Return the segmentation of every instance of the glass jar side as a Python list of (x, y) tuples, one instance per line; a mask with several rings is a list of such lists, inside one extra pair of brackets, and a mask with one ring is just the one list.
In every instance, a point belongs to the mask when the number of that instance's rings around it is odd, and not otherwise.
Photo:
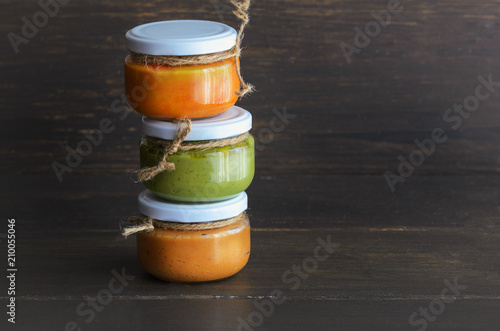
[[(144, 182), (145, 186), (162, 199), (186, 202), (210, 202), (219, 201), (231, 198), (247, 189), (253, 180), (255, 169), (255, 156), (254, 139), (250, 134), (247, 139), (236, 144), (222, 147), (218, 147), (205, 150), (196, 150), (178, 151), (174, 154), (168, 156), (168, 161), (175, 165), (175, 170), (160, 173), (150, 180)], [(169, 142), (165, 140), (143, 136), (140, 145), (140, 168), (156, 166), (164, 154), (164, 146), (157, 141)], [(204, 141), (195, 141), (190, 143), (195, 144), (204, 143)]]
[(250, 253), (250, 219), (246, 216), (235, 223), (219, 228), (206, 230), (184, 231), (156, 228), (150, 232), (142, 232), (137, 235), (137, 250), (140, 263), (147, 272), (162, 280), (177, 282), (200, 282), (217, 280), (229, 277), (237, 273), (247, 264)]
[(125, 78), (125, 89), (127, 98), (132, 107), (138, 112), (148, 117), (157, 119), (194, 118), (203, 118), (215, 116), (225, 111), (235, 104), (238, 98), (235, 92), (240, 90), (240, 84), (237, 72), (235, 59), (231, 58), (209, 64), (177, 66), (141, 64), (134, 61), (130, 54), (125, 60), (124, 68)]

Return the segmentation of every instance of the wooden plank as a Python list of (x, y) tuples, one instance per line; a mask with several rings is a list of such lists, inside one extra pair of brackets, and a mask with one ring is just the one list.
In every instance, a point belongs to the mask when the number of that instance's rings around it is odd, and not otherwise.
[[(237, 317), (245, 319), (256, 309), (255, 302), (286, 297), (287, 301), (276, 306), (275, 311), (262, 325), (264, 330), (291, 329), (307, 329), (312, 326), (320, 330), (336, 327), (351, 330), (372, 326), (374, 330), (409, 329), (408, 318), (421, 307), (427, 307), (435, 300), (439, 300), (448, 282), (458, 287), (457, 299), (445, 305), (444, 310), (431, 325), (440, 329), (476, 329), (493, 330), (498, 324), (498, 301), (500, 297), (500, 285), (498, 251), (500, 236), (499, 230), (450, 229), (434, 230), (366, 229), (256, 230), (252, 232), (253, 245), (251, 259), (242, 272), (224, 281), (202, 284), (174, 284), (157, 280), (143, 271), (136, 260), (134, 239), (121, 239), (114, 231), (78, 231), (38, 235), (25, 233), (20, 222), (18, 229), (17, 298), (19, 306), (19, 325), (25, 329), (52, 330), (72, 320), (84, 325), (89, 313), (77, 312), (76, 308), (88, 299), (94, 299), (101, 290), (107, 288), (110, 280), (115, 277), (113, 270), (127, 275), (126, 285), (105, 308), (104, 312), (96, 314), (95, 323), (83, 329), (104, 330), (112, 325), (129, 330), (141, 323), (144, 330), (157, 328), (164, 323), (175, 329), (225, 329), (237, 327)], [(317, 261), (317, 268), (310, 262), (319, 243), (318, 238), (338, 244), (325, 261)], [(300, 273), (294, 273), (294, 265), (300, 266)], [(320, 250), (322, 256), (327, 254), (325, 250)], [(440, 310), (438, 302), (434, 310)]]
[[(136, 258), (134, 238), (124, 239), (115, 231), (76, 231), (61, 233), (27, 234), (19, 221), (17, 241), (18, 271), (17, 297), (28, 299), (73, 299), (91, 295), (107, 284), (114, 270), (135, 277), (122, 295), (128, 298), (143, 297), (174, 299), (212, 299), (233, 297), (240, 299), (270, 296), (273, 289), (279, 289), (291, 300), (312, 300), (421, 299), (431, 300), (442, 292), (445, 281), (454, 282), (467, 287), (463, 295), (472, 298), (497, 300), (500, 296), (500, 287), (498, 249), (500, 242), (500, 233), (498, 229), (478, 230), (471, 229), (415, 230), (389, 229), (305, 229), (289, 230), (255, 229), (252, 233), (252, 251), (249, 263), (242, 272), (227, 280), (208, 284), (188, 285), (167, 283), (155, 279), (142, 270)], [(328, 248), (319, 248), (320, 257), (313, 262), (315, 248), (320, 245)], [(34, 275), (40, 275), (43, 286), (33, 280)], [(296, 272), (294, 265), (298, 266), (302, 273)]]
[[(257, 175), (248, 190), (251, 221), (254, 228), (348, 228), (355, 227), (372, 228), (427, 227), (448, 228), (461, 227), (481, 229), (498, 226), (500, 220), (498, 203), (500, 176), (420, 176), (416, 175), (397, 185), (395, 193), (391, 192), (383, 176), (329, 176)], [(111, 176), (104, 174), (100, 176), (74, 174), (65, 174), (63, 183), (59, 183), (55, 175), (5, 176), (1, 177), (3, 198), (0, 204), (2, 211), (9, 217), (17, 217), (29, 231), (40, 232), (40, 222), (46, 222), (51, 225), (46, 231), (105, 230), (117, 229), (119, 221), (137, 213), (137, 196), (144, 188), (142, 184), (135, 184), (126, 176)]]
[[(167, 330), (237, 330), (241, 322), (237, 318), (247, 319), (250, 314), (254, 314), (255, 321), (259, 322), (258, 311), (251, 300), (226, 299), (212, 300), (194, 300), (178, 299), (170, 300), (124, 299), (116, 298), (92, 319), (89, 323), (84, 322), (92, 316), (88, 313), (77, 315), (76, 308), (85, 301), (81, 298), (76, 300), (59, 300), (51, 301), (21, 300), (19, 304), (20, 314), (16, 328), (25, 331), (42, 331), (63, 330), (66, 323), (75, 322), (83, 330), (116, 330), (131, 331), (139, 330), (150, 331), (162, 329)], [(267, 331), (286, 330), (344, 330), (348, 331), (365, 330), (382, 331), (405, 330), (418, 330), (422, 325), (413, 326), (409, 325), (409, 316), (421, 307), (429, 309), (430, 300), (398, 301), (391, 300), (369, 301), (288, 301), (275, 307), (273, 314), (264, 318), (259, 327), (241, 328), (239, 330), (263, 330)], [(446, 306), (444, 312), (436, 317), (434, 321), (428, 323), (428, 330), (473, 330), (496, 331), (500, 322), (497, 302), (490, 300), (458, 300)], [(29, 313), (34, 311), (39, 313), (35, 316)]]
[[(422, 1), (403, 4), (405, 8), (351, 63), (347, 64), (339, 48), (339, 42), (352, 42), (355, 26), (362, 26), (373, 19), (369, 11), (386, 9), (387, 1), (333, 1), (309, 2), (295, 1), (255, 3), (252, 9), (252, 22), (246, 34), (243, 67), (246, 78), (258, 87), (259, 92), (241, 101), (254, 115), (254, 133), (258, 136), (274, 116), (272, 110), (285, 108), (297, 116), (260, 154), (258, 160), (261, 171), (271, 173), (309, 173), (378, 174), (386, 170), (397, 171), (399, 154), (405, 157), (415, 148), (414, 139), (427, 139), (434, 128), (445, 128), (450, 139), (418, 169), (423, 173), (498, 173), (498, 114), (500, 97), (495, 93), (455, 131), (442, 118), (446, 110), (474, 93), (478, 75), (500, 77), (500, 65), (497, 60), (500, 47), (495, 41), (500, 29), (498, 5), (490, 2)], [(0, 132), (2, 168), (10, 173), (22, 173), (18, 165), (22, 163), (24, 172), (48, 174), (52, 161), (64, 161), (66, 144), (75, 147), (84, 137), (81, 131), (97, 128), (102, 117), (112, 118), (118, 128), (108, 136), (81, 168), (88, 173), (97, 174), (106, 171), (125, 173), (136, 164), (140, 116), (133, 114), (122, 122), (110, 109), (110, 105), (123, 91), (122, 60), (126, 54), (123, 37), (124, 31), (137, 24), (154, 20), (177, 18), (221, 19), (232, 25), (236, 23), (225, 6), (219, 13), (212, 2), (185, 1), (176, 3), (157, 1), (140, 4), (113, 0), (102, 2), (74, 1), (60, 8), (60, 13), (15, 55), (5, 39), (6, 52), (0, 54), (2, 97), (2, 128)], [(3, 1), (9, 9), (0, 13), (0, 33), (19, 32), (22, 25), (20, 17), (29, 16), (40, 8), (34, 1)]]

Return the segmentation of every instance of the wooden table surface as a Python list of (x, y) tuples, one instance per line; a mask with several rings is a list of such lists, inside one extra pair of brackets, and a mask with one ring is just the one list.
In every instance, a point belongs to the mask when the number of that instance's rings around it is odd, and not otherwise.
[[(1, 330), (443, 330), (500, 330), (500, 146), (500, 77), (500, 1), (401, 1), (385, 27), (376, 24), (373, 13), (387, 12), (393, 1), (321, 0), (253, 1), (251, 23), (246, 31), (242, 67), (245, 78), (259, 90), (237, 104), (253, 112), (254, 134), (258, 143), (255, 179), (248, 191), (252, 229), (252, 251), (249, 263), (239, 274), (219, 282), (196, 284), (165, 283), (148, 275), (137, 262), (134, 238), (124, 239), (119, 235), (119, 222), (137, 213), (136, 198), (143, 187), (130, 181), (129, 173), (137, 168), (141, 117), (134, 112), (116, 113), (112, 107), (123, 95), (123, 60), (127, 53), (123, 34), (132, 27), (150, 21), (191, 18), (221, 21), (236, 27), (227, 1), (164, 1), (74, 0), (57, 6), (57, 12), (19, 45), (17, 54), (9, 39), (9, 32), (22, 36), (24, 22), (43, 19), (38, 1), (1, 1), (0, 30), (2, 36), (0, 59), (1, 212), (0, 247), (3, 269), (0, 284)], [(59, 181), (52, 167), (53, 162), (65, 163), (66, 147), (73, 148), (106, 117), (112, 120), (115, 129)], [(427, 141), (438, 128), (448, 137), (445, 143), (435, 143), (434, 151), (391, 191), (384, 175), (388, 171), (398, 176), (401, 159), (407, 160), (417, 147), (414, 140)], [(16, 219), (16, 324), (7, 323), (7, 221)], [(488, 95), (462, 117), (450, 121), (448, 110), (465, 101), (473, 102), (482, 77), (493, 82), (480, 90)], [(370, 41), (346, 59), (341, 50), (341, 42), (355, 46), (355, 28), (372, 28)], [(282, 113), (290, 114), (282, 130), (271, 131), (273, 118)], [(110, 297), (104, 295), (114, 278), (124, 285)], [(331, 242), (327, 256), (314, 254), (326, 241)]]

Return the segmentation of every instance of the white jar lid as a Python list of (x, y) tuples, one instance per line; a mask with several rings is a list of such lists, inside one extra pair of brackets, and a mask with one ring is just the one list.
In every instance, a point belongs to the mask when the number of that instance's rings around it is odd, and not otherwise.
[(228, 219), (237, 216), (246, 210), (248, 202), (246, 193), (242, 192), (235, 197), (228, 200), (211, 203), (202, 203), (198, 204), (188, 203), (174, 203), (163, 200), (157, 197), (149, 190), (142, 191), (138, 197), (139, 207), (138, 205), (139, 212), (151, 218), (162, 221), (166, 221), (186, 223), (208, 222)]
[(171, 55), (178, 56), (197, 55), (221, 52), (228, 50), (235, 46), (237, 34), (236, 30), (225, 24), (217, 22), (198, 20), (174, 20), (170, 21), (162, 21), (144, 24), (133, 28), (126, 33), (126, 45), (129, 50), (139, 53), (154, 55)]
[[(223, 113), (213, 117), (199, 120), (192, 120), (191, 130), (185, 140), (190, 141), (204, 140), (221, 139), (237, 136), (249, 131), (252, 127), (252, 117), (249, 112), (237, 106), (232, 106), (230, 109)], [(142, 128), (145, 135), (168, 140), (173, 140), (176, 136), (178, 129), (178, 124), (167, 121), (154, 120), (143, 116), (142, 121)]]

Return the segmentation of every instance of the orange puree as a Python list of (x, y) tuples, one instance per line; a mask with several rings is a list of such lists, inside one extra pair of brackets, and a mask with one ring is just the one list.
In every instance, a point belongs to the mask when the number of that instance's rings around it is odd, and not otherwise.
[(134, 63), (129, 56), (125, 59), (125, 88), (128, 100), (134, 109), (145, 116), (157, 119), (190, 118), (201, 118), (215, 116), (225, 111), (235, 104), (238, 97), (235, 92), (240, 90), (240, 84), (236, 69), (235, 59), (231, 58), (211, 64), (201, 65), (172, 66), (156, 65), (146, 65)]
[(249, 259), (250, 249), (250, 227), (248, 217), (235, 223), (219, 228), (206, 230), (184, 231), (168, 230), (157, 228), (150, 232), (141, 232), (137, 234), (138, 258), (144, 269), (155, 277), (168, 281), (181, 282), (198, 282), (218, 280), (234, 275), (244, 267)]

